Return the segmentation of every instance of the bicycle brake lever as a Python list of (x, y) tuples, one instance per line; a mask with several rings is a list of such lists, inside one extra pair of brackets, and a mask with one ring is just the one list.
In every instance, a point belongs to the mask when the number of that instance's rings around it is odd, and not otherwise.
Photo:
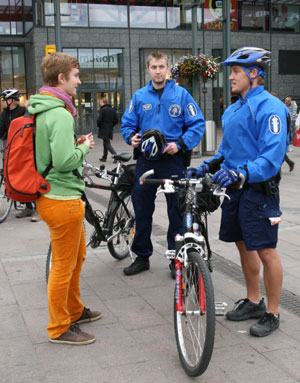
[(173, 186), (172, 180), (170, 180), (166, 179), (164, 184), (163, 187), (160, 186), (157, 191), (156, 195), (160, 194), (161, 193), (166, 193), (164, 194), (173, 193), (175, 192), (174, 184)]
[(228, 195), (220, 188), (216, 188), (213, 193), (213, 195), (220, 197), (223, 196), (226, 198), (230, 199), (229, 200), (231, 199), (229, 195)]
[(153, 174), (154, 174), (154, 169), (152, 169), (142, 174), (139, 179), (139, 184), (142, 184), (140, 185), (144, 184), (145, 179), (149, 176)]

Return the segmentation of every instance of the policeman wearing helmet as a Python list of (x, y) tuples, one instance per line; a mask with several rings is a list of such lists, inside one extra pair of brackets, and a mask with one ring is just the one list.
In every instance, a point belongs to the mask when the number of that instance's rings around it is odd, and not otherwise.
[[(288, 110), (280, 100), (264, 90), (263, 80), (271, 59), (271, 52), (255, 47), (245, 47), (237, 50), (223, 62), (223, 66), (230, 66), (231, 72), (229, 79), (232, 86), (232, 91), (238, 95), (238, 100), (227, 108), (222, 117), (223, 138), (217, 155), (201, 164), (199, 168), (189, 169), (189, 175), (202, 177), (206, 172), (214, 173), (213, 179), (222, 187), (226, 187), (231, 200), (225, 199), (222, 205), (222, 214), (219, 238), (226, 242), (234, 242), (239, 252), (247, 289), (247, 297), (237, 302), (233, 310), (226, 314), (227, 320), (240, 321), (255, 317), (260, 320), (250, 328), (250, 333), (255, 336), (267, 336), (279, 327), (279, 315), (278, 308), (282, 283), (282, 265), (276, 250), (281, 212), (279, 208), (279, 192), (280, 170), (288, 145)], [(266, 306), (260, 292), (259, 281), (260, 261), (263, 265), (265, 286), (268, 301)]]
[[(199, 143), (204, 132), (205, 124), (201, 111), (191, 95), (183, 88), (175, 84), (174, 80), (167, 80), (168, 64), (168, 57), (160, 51), (154, 51), (148, 56), (147, 65), (147, 70), (151, 80), (147, 85), (134, 94), (122, 118), (121, 132), (125, 142), (132, 146), (137, 154), (136, 171), (132, 197), (136, 220), (136, 230), (131, 249), (137, 256), (134, 262), (123, 270), (125, 275), (133, 275), (149, 269), (149, 258), (152, 254), (153, 248), (151, 240), (152, 224), (152, 216), (155, 208), (156, 186), (150, 185), (139, 185), (138, 180), (141, 175), (148, 170), (154, 169), (154, 178), (169, 178), (173, 175), (183, 176), (186, 170), (185, 159), (190, 151)], [(178, 233), (183, 233), (182, 217), (178, 207), (177, 194), (166, 195), (169, 224), (167, 237), (168, 249), (175, 249), (174, 237)], [(175, 265), (171, 263), (172, 276), (175, 277)]]

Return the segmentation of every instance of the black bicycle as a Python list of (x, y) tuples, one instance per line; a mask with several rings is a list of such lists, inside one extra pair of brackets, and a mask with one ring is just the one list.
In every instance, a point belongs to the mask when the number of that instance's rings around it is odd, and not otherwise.
[[(11, 210), (12, 205), (14, 205), (15, 209), (18, 210), (23, 210), (25, 206), (26, 205), (14, 201), (9, 198), (6, 193), (4, 179), (4, 169), (0, 167), (0, 223), (4, 222), (7, 218)], [(0, 153), (4, 154), (4, 149), (0, 149)], [(3, 162), (1, 158), (0, 159), (1, 164), (3, 164)]]
[(176, 281), (174, 299), (174, 324), (177, 348), (182, 365), (187, 374), (191, 376), (198, 376), (204, 373), (208, 366), (213, 352), (215, 333), (215, 310), (214, 291), (210, 273), (212, 269), (211, 259), (212, 255), (208, 235), (207, 217), (209, 213), (217, 209), (220, 203), (220, 196), (226, 196), (212, 180), (208, 173), (203, 179), (179, 179), (175, 176), (171, 179), (152, 179), (147, 177), (152, 175), (154, 171), (150, 170), (140, 177), (140, 184), (148, 184), (161, 185), (157, 193), (172, 193), (177, 192), (179, 196), (179, 205), (182, 210), (184, 219), (184, 235), (175, 235), (175, 244), (176, 250), (166, 250), (166, 257), (171, 260), (175, 260), (176, 274)]
[[(135, 164), (124, 165), (123, 163), (127, 162), (131, 159), (131, 155), (127, 153), (123, 153), (113, 156), (117, 163), (117, 167), (111, 171), (105, 169), (105, 165), (101, 165), (100, 168), (94, 166), (90, 164), (84, 163), (82, 175), (85, 181), (86, 188), (106, 190), (111, 191), (106, 211), (96, 210), (93, 209), (85, 192), (82, 197), (85, 204), (85, 225), (87, 223), (93, 227), (92, 232), (87, 243), (87, 247), (96, 248), (100, 246), (101, 242), (106, 242), (111, 255), (118, 260), (126, 258), (130, 253), (130, 245), (134, 235), (135, 229), (135, 219), (134, 212), (131, 200), (131, 194), (133, 183), (135, 168)], [(52, 252), (50, 243), (48, 251), (46, 263), (46, 281), (48, 281), (51, 265)], [(92, 176), (109, 182), (108, 186), (96, 183)]]

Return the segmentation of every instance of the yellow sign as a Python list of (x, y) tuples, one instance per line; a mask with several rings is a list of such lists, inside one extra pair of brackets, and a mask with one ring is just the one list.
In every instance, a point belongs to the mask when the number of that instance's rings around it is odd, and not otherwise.
[(46, 45), (45, 48), (45, 54), (46, 56), (51, 53), (54, 52), (56, 52), (56, 45)]

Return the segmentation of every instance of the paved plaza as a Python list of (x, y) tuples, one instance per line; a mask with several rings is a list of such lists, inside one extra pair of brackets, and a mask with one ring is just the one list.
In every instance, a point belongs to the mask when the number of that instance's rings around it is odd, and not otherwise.
[[(109, 383), (180, 383), (185, 382), (218, 383), (245, 383), (257, 381), (267, 383), (289, 383), (300, 382), (300, 206), (299, 198), (300, 185), (300, 148), (295, 148), (289, 155), (296, 165), (294, 171), (290, 173), (286, 162), (282, 168), (281, 197), (282, 220), (280, 231), (278, 249), (284, 268), (283, 292), (280, 309), (281, 323), (279, 330), (267, 338), (256, 338), (249, 335), (249, 327), (256, 321), (234, 322), (227, 321), (222, 315), (217, 317), (215, 346), (211, 362), (205, 374), (197, 378), (189, 378), (181, 367), (176, 348), (173, 324), (173, 305), (174, 283), (170, 276), (168, 262), (165, 258), (167, 221), (165, 197), (160, 195), (157, 199), (153, 230), (154, 253), (150, 260), (150, 270), (128, 278), (121, 271), (131, 260), (116, 261), (109, 253), (105, 244), (94, 250), (89, 248), (82, 274), (82, 295), (85, 306), (102, 311), (103, 316), (100, 321), (81, 325), (82, 329), (95, 335), (97, 339), (93, 345), (75, 347), (48, 343), (46, 328), (48, 320), (47, 297), (45, 278), (45, 263), (49, 240), (48, 230), (43, 222), (31, 223), (29, 218), (16, 219), (13, 208), (6, 222), (0, 225), (0, 381), (4, 383), (81, 383), (86, 382)], [(220, 209), (209, 216), (209, 232), (215, 268), (212, 274), (216, 301), (226, 302), (230, 309), (238, 299), (246, 297), (237, 251), (234, 245), (220, 242), (218, 236)], [(96, 146), (86, 159), (97, 166), (102, 155), (102, 141), (96, 138)], [(118, 153), (131, 151), (117, 132), (114, 137), (113, 145)], [(101, 203), (106, 202), (102, 191), (94, 191), (90, 195), (93, 205), (101, 207)], [(197, 165), (207, 157), (193, 159), (192, 164)], [(111, 169), (115, 166), (109, 156), (106, 166)]]

